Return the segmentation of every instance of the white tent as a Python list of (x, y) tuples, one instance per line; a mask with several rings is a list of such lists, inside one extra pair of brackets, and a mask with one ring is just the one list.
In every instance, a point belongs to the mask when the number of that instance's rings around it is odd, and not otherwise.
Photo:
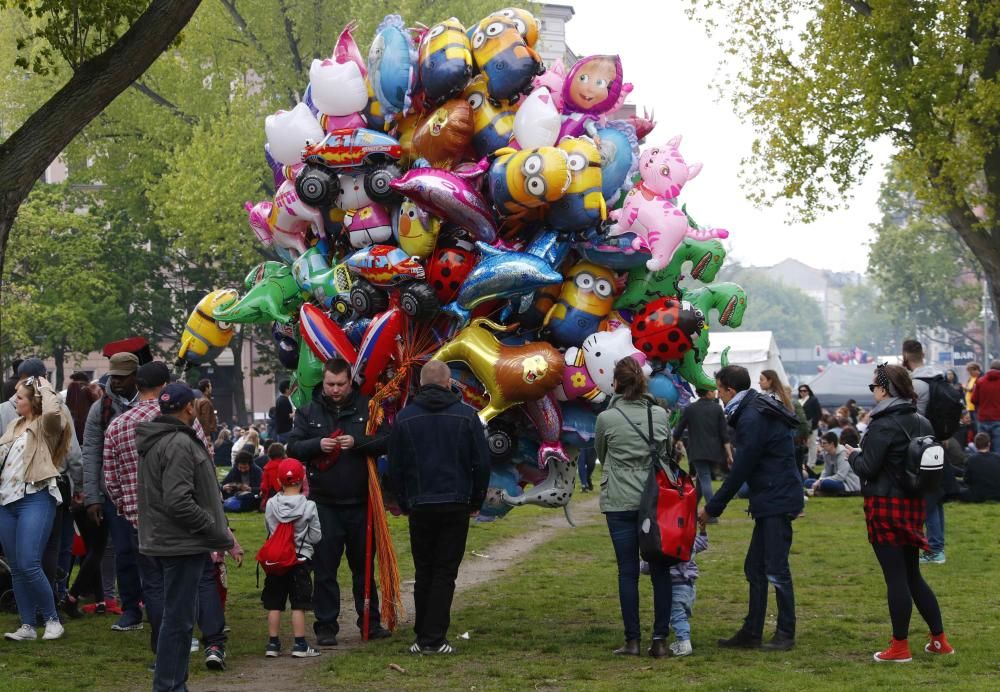
[(749, 371), (752, 387), (758, 389), (759, 376), (764, 369), (775, 370), (786, 387), (789, 381), (780, 358), (780, 352), (771, 331), (731, 331), (714, 328), (710, 334), (710, 346), (709, 353), (704, 362), (705, 370), (710, 376), (722, 366), (721, 356), (724, 349), (729, 346), (728, 359), (729, 364), (744, 366)]

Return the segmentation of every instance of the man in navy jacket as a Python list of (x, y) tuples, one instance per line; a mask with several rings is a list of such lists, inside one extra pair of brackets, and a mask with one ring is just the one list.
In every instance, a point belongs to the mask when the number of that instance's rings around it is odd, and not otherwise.
[(775, 399), (750, 389), (749, 371), (740, 366), (730, 365), (716, 372), (717, 388), (733, 433), (732, 439), (735, 449), (734, 461), (730, 474), (720, 489), (699, 513), (699, 521), (703, 526), (710, 518), (719, 516), (745, 481), (749, 487), (749, 510), (755, 525), (743, 568), (749, 584), (749, 609), (742, 628), (730, 639), (719, 640), (719, 646), (735, 648), (756, 648), (761, 646), (768, 596), (768, 583), (774, 584), (778, 609), (777, 628), (773, 638), (763, 648), (786, 651), (794, 646), (796, 620), (792, 579), (788, 559), (792, 538), (792, 521), (802, 510), (804, 503), (801, 477), (795, 462), (794, 435), (798, 422), (796, 416)]
[(410, 649), (411, 653), (451, 653), (452, 649), (446, 638), (458, 569), (464, 555), (470, 514), (476, 514), (485, 498), (490, 476), (490, 455), (484, 427), (476, 411), (462, 401), (458, 392), (450, 387), (450, 371), (443, 362), (430, 361), (421, 368), (421, 390), (396, 418), (389, 442), (390, 478), (401, 507), (409, 516), (409, 531), (415, 571), (414, 595), (416, 640)]

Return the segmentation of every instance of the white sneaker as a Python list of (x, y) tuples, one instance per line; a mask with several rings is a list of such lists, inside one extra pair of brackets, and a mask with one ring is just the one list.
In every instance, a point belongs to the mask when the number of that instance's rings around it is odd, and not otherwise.
[(671, 643), (669, 647), (672, 654), (677, 657), (690, 655), (692, 652), (692, 646), (690, 640), (681, 640)]
[(190, 650), (192, 653), (200, 651), (200, 643), (198, 639), (193, 637), (191, 640), (191, 645)]
[(27, 641), (36, 640), (37, 637), (35, 627), (23, 623), (15, 632), (9, 632), (4, 634), (5, 639), (16, 641)]
[(43, 640), (53, 640), (62, 637), (65, 631), (63, 626), (58, 619), (47, 621), (44, 633), (42, 637)]

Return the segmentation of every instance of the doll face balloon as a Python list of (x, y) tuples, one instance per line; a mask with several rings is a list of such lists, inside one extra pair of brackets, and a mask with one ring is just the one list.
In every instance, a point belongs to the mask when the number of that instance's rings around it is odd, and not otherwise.
[(325, 133), (306, 104), (300, 102), (290, 111), (279, 111), (265, 119), (265, 130), (269, 152), (280, 164), (291, 165), (301, 163), (301, 153), (308, 141), (317, 142), (322, 139)]
[(464, 99), (458, 98), (447, 101), (432, 111), (418, 126), (413, 136), (413, 147), (417, 155), (428, 160), (433, 167), (448, 169), (465, 154), (470, 143), (474, 128), (471, 105)]
[(345, 116), (362, 111), (368, 103), (368, 88), (361, 70), (357, 64), (351, 60), (340, 62), (334, 59), (326, 60), (313, 60), (310, 69), (310, 84), (313, 103), (321, 113), (336, 116)]
[(563, 88), (564, 111), (594, 114), (608, 113), (617, 103), (622, 90), (623, 82), (621, 62), (618, 56), (599, 55), (584, 58), (574, 64), (566, 78)]

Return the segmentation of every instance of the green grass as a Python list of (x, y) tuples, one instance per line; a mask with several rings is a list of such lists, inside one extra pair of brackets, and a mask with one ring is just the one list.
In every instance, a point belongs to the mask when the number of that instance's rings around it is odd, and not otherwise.
[[(870, 654), (887, 643), (890, 630), (881, 575), (866, 538), (859, 499), (815, 498), (808, 503), (806, 516), (796, 522), (792, 558), (799, 617), (798, 647), (789, 653), (719, 651), (714, 640), (734, 633), (746, 611), (746, 588), (741, 566), (752, 524), (743, 512), (747, 503), (735, 500), (718, 526), (710, 527), (711, 548), (698, 557), (702, 572), (692, 622), (694, 655), (685, 659), (616, 659), (609, 651), (622, 643), (614, 560), (605, 525), (601, 522), (565, 531), (521, 563), (508, 568), (499, 579), (460, 596), (453, 616), (452, 637), (460, 652), (452, 657), (412, 657), (405, 652), (413, 634), (407, 626), (392, 639), (326, 655), (307, 669), (305, 688), (448, 690), (568, 689), (621, 690), (663, 689), (667, 685), (704, 689), (915, 688), (920, 685), (975, 690), (1000, 688), (1000, 565), (995, 528), (1000, 522), (1000, 506), (947, 505), (947, 565), (924, 567), (924, 574), (939, 595), (947, 631), (959, 654), (935, 659), (920, 652), (927, 632), (916, 612), (910, 631), (916, 660), (907, 666), (872, 664)], [(0, 690), (39, 690), (147, 689), (148, 633), (116, 633), (108, 630), (113, 618), (88, 617), (68, 624), (65, 640), (24, 644), (0, 642)], [(228, 616), (231, 627), (229, 670), (222, 675), (232, 680), (242, 668), (262, 665), (261, 647), (266, 631), (251, 557), (264, 538), (260, 515), (236, 515), (232, 523), (249, 555), (247, 567), (231, 570)], [(503, 522), (472, 525), (468, 550), (488, 551), (491, 543), (530, 530), (554, 512), (527, 507), (514, 509)], [(391, 520), (404, 580), (413, 577), (404, 519)], [(192, 656), (192, 683), (202, 688), (214, 678)], [(642, 583), (644, 632), (651, 624), (651, 597), (648, 579)], [(0, 626), (15, 628), (16, 616), (0, 615)], [(405, 675), (390, 669), (390, 662), (403, 666)], [(470, 631), (470, 641), (458, 640), (458, 633)], [(767, 633), (774, 629), (773, 612), (769, 617)]]

